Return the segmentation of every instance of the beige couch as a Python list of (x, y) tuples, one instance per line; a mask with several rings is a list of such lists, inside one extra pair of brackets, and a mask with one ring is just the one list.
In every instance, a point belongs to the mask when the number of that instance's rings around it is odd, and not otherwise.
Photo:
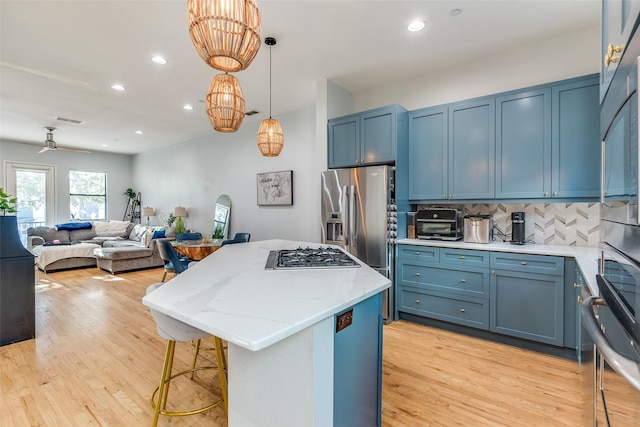
[[(95, 266), (113, 273), (137, 269), (161, 266), (165, 263), (161, 259), (153, 238), (162, 230), (169, 239), (174, 237), (172, 230), (161, 227), (151, 227), (139, 224), (133, 224), (127, 221), (93, 221), (90, 229), (70, 230), (60, 230), (55, 227), (37, 227), (28, 229), (27, 247), (36, 255), (36, 263), (41, 270), (48, 271), (69, 268)], [(39, 263), (39, 259), (46, 260), (46, 264)], [(72, 245), (72, 243), (83, 243), (83, 245)], [(54, 245), (55, 240), (58, 244)]]

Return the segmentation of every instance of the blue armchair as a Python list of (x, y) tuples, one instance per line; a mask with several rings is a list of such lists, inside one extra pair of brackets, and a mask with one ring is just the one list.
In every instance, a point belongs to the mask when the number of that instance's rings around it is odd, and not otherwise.
[(156, 242), (158, 247), (159, 253), (164, 262), (164, 273), (161, 281), (164, 282), (165, 279), (168, 272), (172, 272), (176, 275), (181, 273), (188, 268), (188, 264), (192, 261), (187, 258), (183, 258), (179, 257), (169, 240), (159, 239)]

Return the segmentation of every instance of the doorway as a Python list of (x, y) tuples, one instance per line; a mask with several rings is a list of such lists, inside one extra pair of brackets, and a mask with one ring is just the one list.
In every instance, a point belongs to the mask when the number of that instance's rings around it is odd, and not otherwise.
[(31, 164), (5, 161), (5, 176), (6, 192), (18, 198), (17, 218), (18, 230), (21, 241), (27, 248), (27, 228), (49, 224), (53, 224), (55, 217), (55, 166), (50, 165)]

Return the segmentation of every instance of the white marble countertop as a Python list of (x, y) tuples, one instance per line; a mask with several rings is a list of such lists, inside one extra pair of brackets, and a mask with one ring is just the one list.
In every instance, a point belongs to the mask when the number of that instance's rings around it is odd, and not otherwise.
[(390, 287), (390, 280), (359, 261), (362, 267), (354, 268), (282, 270), (264, 270), (269, 250), (322, 246), (317, 243), (277, 240), (268, 240), (240, 244), (226, 245), (143, 298), (143, 304), (204, 331), (252, 351), (261, 350)]
[(582, 273), (592, 295), (599, 295), (596, 280), (596, 276), (598, 269), (598, 259), (600, 254), (598, 248), (573, 246), (532, 244), (518, 245), (498, 241), (486, 244), (474, 243), (468, 243), (461, 241), (446, 241), (415, 239), (399, 239), (396, 244), (405, 244), (451, 248), (481, 250), (503, 252), (571, 257), (575, 258), (576, 262)]

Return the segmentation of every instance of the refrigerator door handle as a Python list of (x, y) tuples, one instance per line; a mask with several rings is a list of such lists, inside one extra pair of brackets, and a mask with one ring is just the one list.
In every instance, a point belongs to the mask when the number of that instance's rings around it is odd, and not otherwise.
[(349, 199), (350, 197), (349, 210), (349, 227), (351, 244), (355, 246), (356, 245), (357, 231), (356, 216), (357, 218), (356, 209), (355, 186), (351, 184), (350, 188)]
[(343, 205), (346, 212), (344, 212), (345, 224), (344, 237), (344, 241), (345, 247), (348, 247), (350, 243), (350, 202), (349, 195), (348, 186), (344, 185), (343, 188), (343, 199), (345, 199)]

